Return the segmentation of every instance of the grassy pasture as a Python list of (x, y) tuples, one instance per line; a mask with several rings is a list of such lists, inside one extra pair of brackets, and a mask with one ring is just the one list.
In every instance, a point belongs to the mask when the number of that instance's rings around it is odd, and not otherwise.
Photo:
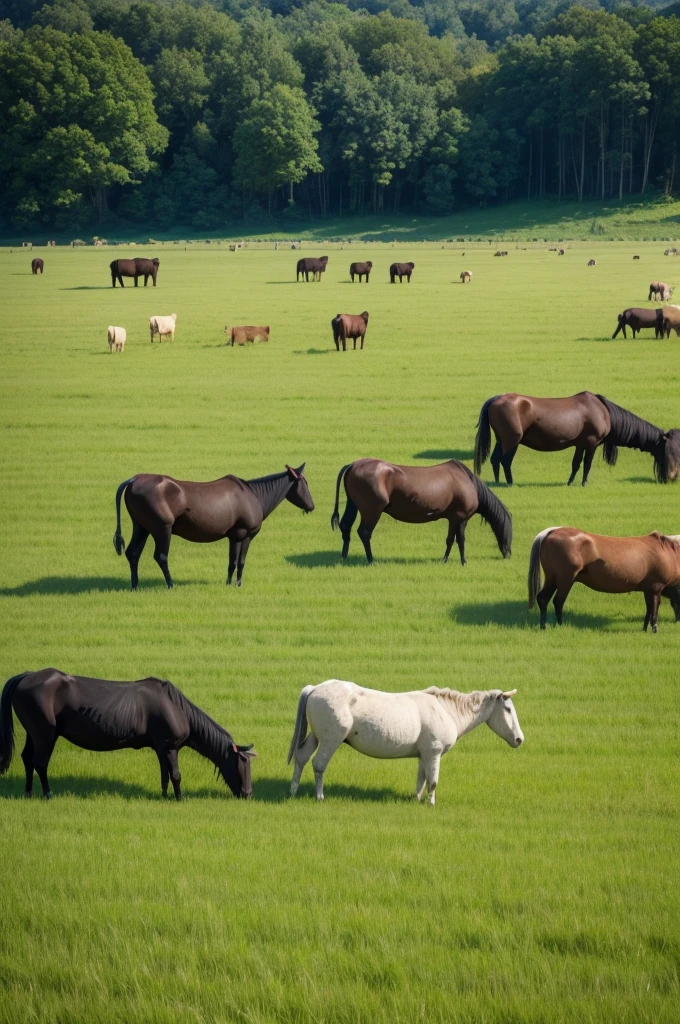
[[(59, 742), (50, 766), (55, 800), (24, 802), (21, 759), (0, 782), (0, 1021), (114, 1024), (434, 1022), (677, 1021), (680, 992), (680, 897), (678, 887), (678, 628), (665, 601), (658, 636), (642, 634), (642, 595), (606, 597), (576, 586), (567, 602), (565, 627), (540, 633), (525, 600), (530, 541), (544, 526), (565, 524), (608, 533), (680, 532), (677, 488), (654, 485), (650, 457), (624, 449), (612, 470), (597, 456), (588, 488), (565, 488), (572, 454), (540, 455), (521, 448), (514, 462), (515, 488), (497, 490), (514, 515), (513, 557), (503, 562), (490, 531), (474, 519), (467, 532), (468, 566), (441, 565), (446, 525), (417, 528), (382, 520), (373, 536), (376, 565), (367, 567), (356, 535), (345, 567), (329, 523), (339, 466), (366, 454), (406, 463), (471, 458), (477, 414), (485, 397), (511, 390), (547, 396), (592, 389), (665, 427), (680, 426), (678, 341), (609, 340), (621, 308), (646, 304), (648, 283), (675, 270), (659, 243), (573, 245), (564, 257), (540, 250), (493, 253), (373, 245), (333, 252), (322, 284), (295, 284), (296, 252), (163, 251), (157, 289), (110, 289), (109, 251), (0, 251), (5, 300), (0, 382), (2, 543), (0, 676), (45, 666), (111, 678), (168, 677), (242, 741), (256, 743), (253, 802), (231, 801), (206, 760), (182, 753), (184, 803), (162, 802), (156, 760), (150, 752), (95, 755)], [(326, 802), (316, 806), (309, 767), (296, 803), (286, 800), (290, 774), (285, 762), (300, 687), (335, 676), (381, 689), (518, 687), (516, 705), (527, 743), (515, 752), (482, 727), (443, 760), (435, 810), (412, 803), (415, 763), (371, 761), (342, 748), (326, 773)], [(224, 588), (228, 546), (173, 543), (169, 559), (177, 588), (167, 593), (148, 546), (140, 564), (141, 590), (131, 595), (127, 562), (112, 547), (115, 486), (137, 471), (158, 471), (193, 479), (264, 474), (304, 460), (317, 510), (307, 518), (284, 502), (251, 545), (242, 590)], [(371, 316), (364, 352), (334, 353), (331, 316), (367, 308)], [(270, 323), (272, 341), (242, 350), (223, 347), (223, 326), (235, 323)], [(149, 345), (148, 316), (178, 312), (176, 342)], [(348, 264), (359, 257), (375, 261), (371, 285), (349, 285)], [(412, 285), (389, 286), (388, 263), (414, 258)], [(125, 355), (108, 355), (106, 325), (127, 327)], [(46, 258), (44, 277), (30, 276), (31, 255)], [(465, 266), (474, 271), (472, 286), (456, 283)]]

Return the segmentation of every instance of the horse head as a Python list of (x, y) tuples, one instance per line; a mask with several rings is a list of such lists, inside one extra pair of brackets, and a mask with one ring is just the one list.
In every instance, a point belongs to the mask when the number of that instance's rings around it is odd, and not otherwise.
[(672, 429), (661, 435), (658, 451), (655, 455), (655, 472), (659, 483), (675, 482), (680, 474), (680, 429)]
[(521, 729), (512, 700), (516, 690), (506, 691), (492, 690), (489, 694), (489, 699), (491, 703), (491, 708), (487, 723), (491, 729), (511, 746), (516, 748), (524, 742), (524, 735)]
[(233, 794), (236, 798), (249, 799), (252, 795), (251, 759), (257, 756), (251, 745), (238, 745), (231, 742), (227, 749), (226, 756), (219, 766), (220, 773)]
[(286, 465), (286, 469), (291, 480), (292, 484), (286, 495), (287, 500), (306, 513), (311, 513), (315, 507), (304, 473), (305, 463), (296, 469), (290, 466)]

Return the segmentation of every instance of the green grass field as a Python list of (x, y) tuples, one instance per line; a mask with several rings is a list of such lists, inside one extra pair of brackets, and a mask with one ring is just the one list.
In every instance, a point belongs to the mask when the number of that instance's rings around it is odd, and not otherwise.
[[(514, 515), (513, 557), (504, 562), (489, 529), (473, 519), (467, 531), (468, 566), (441, 564), (446, 524), (415, 528), (383, 518), (373, 536), (376, 564), (368, 568), (355, 534), (347, 565), (339, 565), (340, 536), (329, 525), (338, 469), (361, 455), (423, 465), (456, 456), (470, 464), (479, 407), (491, 395), (512, 390), (545, 396), (595, 390), (664, 427), (680, 427), (678, 341), (609, 340), (621, 308), (645, 303), (650, 279), (680, 284), (680, 268), (655, 244), (591, 243), (557, 256), (544, 250), (492, 252), (373, 246), (333, 252), (322, 284), (296, 284), (291, 251), (163, 251), (157, 289), (110, 289), (108, 251), (43, 250), (45, 275), (30, 276), (30, 253), (0, 251), (5, 300), (0, 382), (2, 546), (0, 604), (2, 677), (51, 665), (75, 673), (112, 678), (167, 677), (243, 742), (256, 744), (253, 801), (235, 802), (197, 754), (182, 752), (184, 803), (162, 802), (156, 757), (149, 751), (94, 755), (59, 741), (50, 767), (54, 801), (24, 801), (21, 758), (0, 782), (0, 1021), (125, 1024), (513, 1022), (677, 1022), (680, 991), (678, 676), (680, 629), (664, 601), (658, 636), (642, 634), (643, 596), (606, 596), (575, 586), (565, 608), (566, 625), (540, 633), (526, 606), (526, 572), (531, 539), (548, 525), (573, 525), (604, 534), (678, 533), (680, 487), (654, 485), (651, 457), (624, 449), (612, 470), (597, 456), (588, 488), (566, 488), (572, 453), (541, 455), (521, 448), (514, 462), (515, 488), (497, 490)], [(372, 761), (343, 747), (326, 772), (326, 803), (316, 805), (308, 766), (297, 801), (289, 801), (286, 759), (300, 688), (335, 676), (380, 689), (518, 687), (515, 703), (527, 743), (516, 752), (481, 727), (443, 759), (435, 809), (414, 803), (415, 762)], [(284, 502), (251, 545), (242, 590), (224, 587), (228, 546), (173, 543), (169, 556), (176, 589), (167, 593), (149, 545), (140, 564), (141, 590), (130, 594), (128, 566), (111, 544), (116, 485), (136, 472), (163, 472), (190, 479), (259, 475), (304, 461), (317, 511), (306, 517)], [(329, 322), (337, 310), (371, 314), (365, 351), (335, 354)], [(270, 323), (272, 341), (243, 349), (224, 347), (224, 324)], [(175, 343), (149, 345), (148, 316), (178, 313)], [(371, 284), (350, 286), (346, 267), (354, 258), (374, 259)], [(415, 258), (412, 285), (389, 286), (388, 262)], [(106, 325), (127, 327), (126, 352), (108, 355)], [(471, 287), (455, 283), (466, 266), (475, 272)]]

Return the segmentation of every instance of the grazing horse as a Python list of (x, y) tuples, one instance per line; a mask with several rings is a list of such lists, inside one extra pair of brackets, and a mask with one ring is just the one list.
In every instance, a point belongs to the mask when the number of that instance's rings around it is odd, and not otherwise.
[(31, 264), (32, 274), (36, 276), (39, 272), (42, 275), (44, 271), (44, 262), (42, 258), (34, 258)]
[(394, 262), (389, 268), (390, 278), (390, 283), (395, 283), (396, 278), (399, 277), (399, 283), (402, 283), (402, 278), (405, 277), (410, 285), (411, 275), (415, 265), (413, 262), (403, 263), (398, 263)]
[(664, 306), (661, 311), (663, 332), (666, 337), (670, 338), (671, 329), (675, 330), (676, 335), (680, 337), (680, 305), (669, 305)]
[[(365, 458), (343, 467), (337, 478), (335, 507), (331, 519), (332, 530), (339, 526), (343, 537), (342, 558), (347, 558), (352, 527), (358, 513), (362, 516), (357, 533), (363, 543), (368, 562), (372, 564), (371, 536), (383, 512), (398, 521), (417, 524), (447, 519), (449, 525), (443, 562), (447, 563), (454, 540), (458, 545), (461, 562), (465, 566), (465, 529), (468, 521), (476, 512), (491, 526), (503, 557), (510, 557), (512, 537), (512, 520), (509, 511), (480, 479), (456, 459), (430, 467), (399, 466), (375, 459)], [(343, 517), (339, 520), (339, 491), (343, 476), (347, 500)]]
[(654, 298), (666, 302), (670, 299), (673, 293), (673, 288), (664, 282), (658, 281), (650, 282), (648, 300), (649, 302)]
[[(641, 537), (615, 537), (592, 534), (573, 528), (552, 527), (543, 531), (536, 536), (531, 549), (528, 580), (529, 609), (537, 602), (540, 610), (540, 628), (545, 630), (548, 603), (553, 596), (557, 623), (562, 625), (562, 609), (573, 584), (579, 582), (596, 591), (610, 593), (642, 592), (645, 596), (646, 612), (643, 630), (651, 624), (653, 633), (657, 632), (659, 603), (662, 596), (669, 597), (676, 616), (676, 621), (680, 620), (680, 537), (663, 535), (656, 532)], [(546, 577), (541, 590), (541, 565)]]
[(322, 273), (327, 269), (328, 256), (324, 256), (320, 258), (314, 258), (310, 257), (302, 258), (297, 262), (297, 272), (296, 281), (300, 281), (300, 276), (303, 275), (305, 281), (309, 282), (309, 274), (312, 273), (312, 280), (320, 282)]
[(472, 272), (468, 270), (463, 270), (459, 276), (460, 278), (461, 284), (465, 284), (471, 282), (473, 278)]
[(369, 318), (369, 313), (365, 311), (358, 315), (342, 314), (338, 313), (331, 323), (336, 350), (339, 351), (342, 343), (342, 350), (346, 352), (347, 344), (347, 339), (352, 339), (354, 350), (356, 350), (357, 339), (361, 338), (361, 349), (363, 349), (365, 336)]
[(510, 393), (488, 399), (481, 408), (475, 445), (475, 471), (479, 473), (491, 450), (491, 427), (497, 440), (490, 460), (497, 484), (502, 464), (508, 485), (513, 483), (511, 465), (520, 443), (536, 451), (551, 452), (575, 447), (571, 474), (567, 483), (571, 485), (583, 460), (583, 487), (587, 482), (596, 447), (603, 444), (603, 458), (611, 466), (616, 464), (619, 446), (638, 449), (654, 456), (654, 475), (659, 483), (674, 482), (680, 471), (680, 429), (665, 431), (599, 395), (586, 391), (567, 398), (538, 398)]
[(369, 283), (370, 274), (372, 267), (372, 261), (368, 261), (366, 262), (356, 262), (351, 264), (349, 270), (352, 283), (354, 283), (355, 275), (359, 277), (359, 283), (363, 282), (362, 279), (365, 275), (366, 283)]
[(124, 288), (123, 277), (134, 277), (134, 286), (138, 288), (138, 280), (139, 276), (144, 276), (144, 287), (146, 287), (150, 276), (154, 287), (156, 287), (157, 274), (159, 267), (159, 259), (135, 258), (133, 259), (117, 259), (112, 261), (110, 265), (112, 285), (115, 289), (116, 281)]
[(630, 307), (618, 315), (618, 325), (612, 336), (614, 340), (622, 330), (624, 338), (627, 338), (626, 327), (631, 327), (634, 340), (637, 333), (643, 329), (654, 329), (656, 339), (663, 338), (664, 328), (662, 310), (639, 307)]
[(171, 779), (176, 800), (181, 800), (181, 777), (178, 764), (178, 751), (186, 745), (211, 761), (235, 796), (247, 798), (252, 794), (251, 770), (252, 746), (237, 746), (230, 734), (190, 701), (171, 683), (153, 677), (125, 683), (66, 674), (52, 668), (15, 675), (5, 683), (0, 701), (0, 774), (6, 773), (11, 763), (14, 747), (13, 708), (27, 734), (22, 756), (26, 775), (26, 796), (32, 796), (34, 770), (39, 774), (44, 797), (51, 798), (47, 768), (59, 735), (83, 749), (95, 751), (152, 748), (160, 763), (162, 792), (165, 797)]
[[(116, 492), (116, 510), (117, 524), (113, 542), (118, 556), (125, 552), (130, 565), (132, 590), (138, 588), (138, 562), (150, 533), (155, 541), (154, 559), (162, 570), (168, 589), (173, 586), (168, 563), (170, 541), (173, 534), (190, 541), (204, 543), (229, 538), (229, 560), (227, 584), (232, 584), (233, 573), (237, 569), (237, 586), (241, 585), (244, 564), (250, 543), (259, 532), (265, 519), (285, 498), (306, 513), (313, 511), (314, 505), (305, 476), (304, 463), (296, 469), (286, 465), (285, 472), (248, 480), (229, 475), (211, 482), (180, 481), (168, 476), (148, 474), (139, 474), (121, 483)], [(123, 492), (127, 509), (133, 522), (133, 534), (127, 549), (121, 532), (120, 507)]]
[(512, 747), (519, 747), (524, 739), (512, 700), (516, 690), (506, 691), (494, 690), (465, 693), (436, 687), (408, 692), (392, 693), (365, 688), (351, 682), (333, 679), (303, 688), (299, 697), (295, 728), (288, 756), (288, 763), (295, 759), (291, 796), (297, 793), (302, 770), (316, 749), (313, 761), (317, 800), (323, 800), (323, 777), (332, 756), (343, 743), (368, 756), (381, 759), (418, 758), (418, 769), (415, 796), (420, 801), (426, 786), (430, 804), (434, 806), (441, 759), (456, 743), (459, 738), (484, 722)]

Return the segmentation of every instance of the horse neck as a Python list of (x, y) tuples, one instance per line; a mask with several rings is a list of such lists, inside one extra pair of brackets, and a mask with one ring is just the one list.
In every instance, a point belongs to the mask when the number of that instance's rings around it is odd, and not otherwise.
[(229, 733), (202, 711), (185, 698), (183, 698), (183, 709), (187, 715), (190, 731), (185, 744), (213, 763), (217, 770), (221, 772), (233, 740)]
[(490, 713), (489, 702), (483, 699), (478, 701), (479, 694), (464, 694), (449, 690), (448, 695), (445, 691), (440, 697), (440, 701), (451, 716), (455, 721), (459, 738), (487, 720)]
[(291, 486), (291, 482), (288, 472), (271, 476), (245, 481), (255, 494), (261, 506), (264, 520), (284, 500)]

